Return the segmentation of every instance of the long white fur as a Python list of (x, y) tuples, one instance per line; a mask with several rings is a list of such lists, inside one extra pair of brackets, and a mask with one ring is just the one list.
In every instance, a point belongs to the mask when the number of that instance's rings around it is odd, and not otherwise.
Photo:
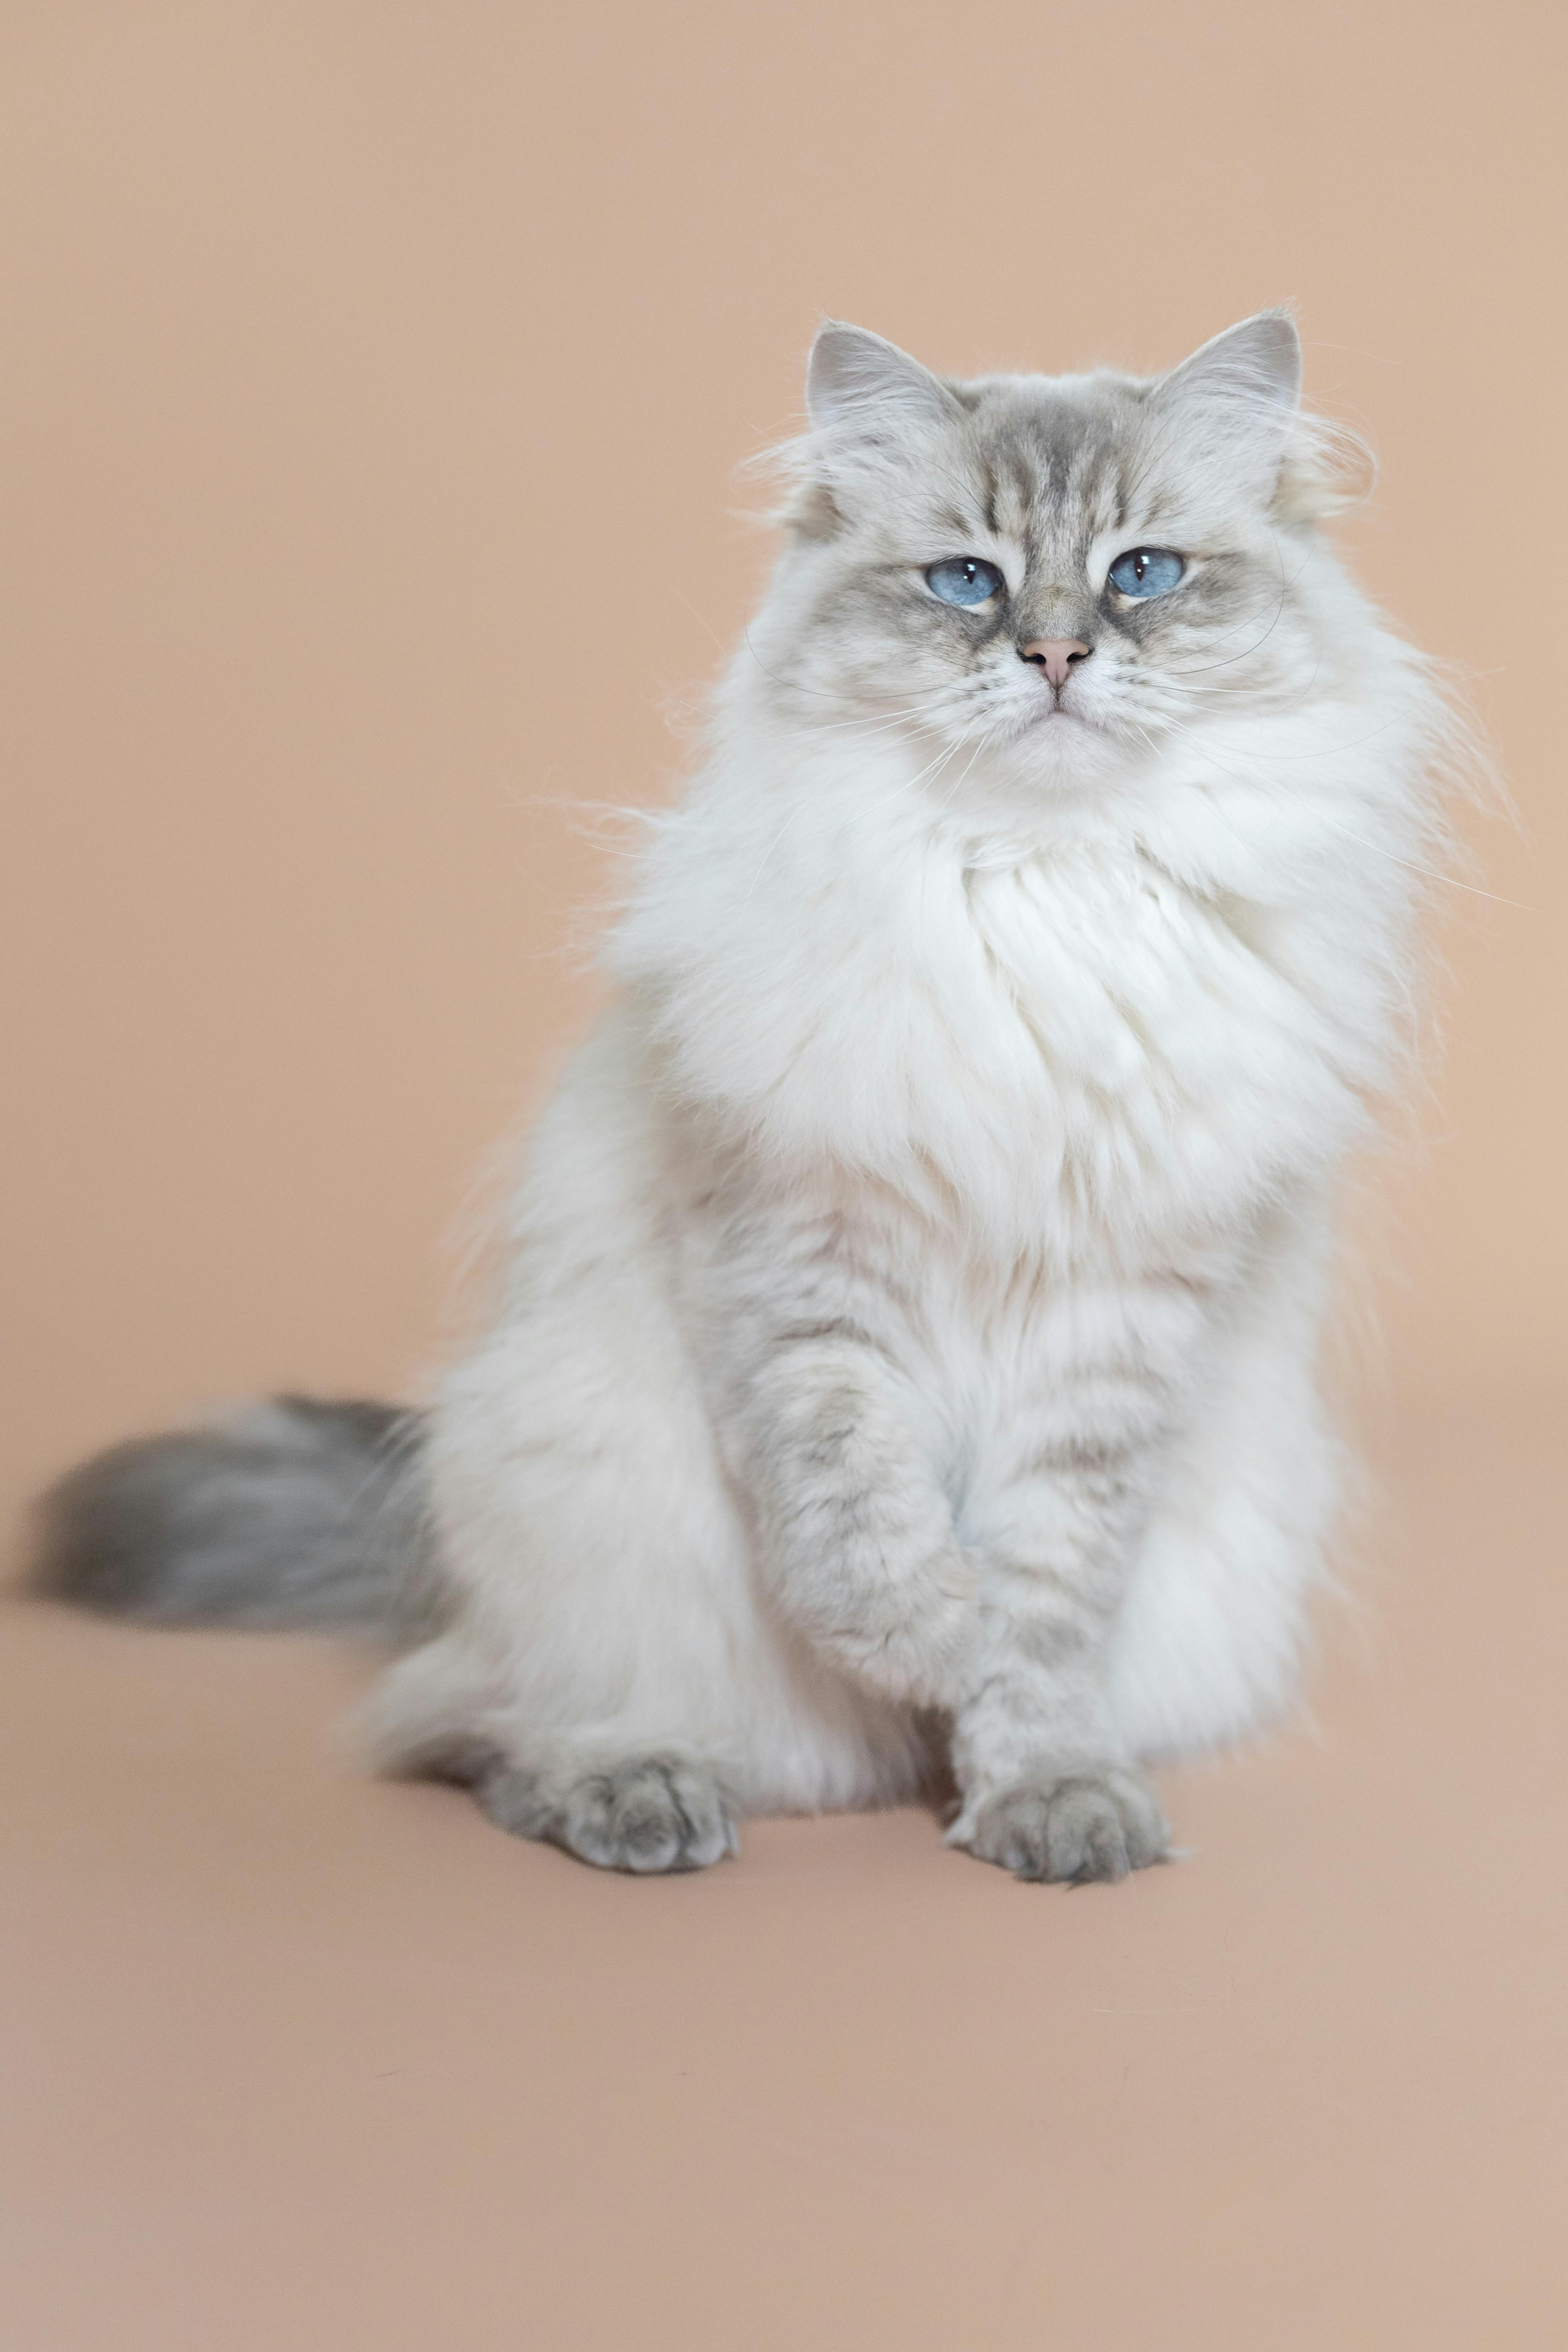
[[(573, 1791), (653, 1756), (706, 1773), (741, 1812), (875, 1805), (906, 1795), (948, 1755), (962, 1798), (953, 1836), (1038, 1875), (1092, 1870), (1094, 1837), (1059, 1870), (1007, 1804), (1086, 1780), (1112, 1791), (1133, 1862), (1163, 1849), (1136, 1769), (1215, 1747), (1277, 1716), (1296, 1690), (1307, 1600), (1334, 1527), (1340, 1458), (1316, 1380), (1341, 1168), (1398, 1066), (1418, 871), (1430, 863), (1447, 719), (1424, 667), (1384, 625), (1313, 528), (1271, 512), (1285, 427), (1260, 457), (1254, 400), (1226, 467), (1206, 426), (1183, 477), (1194, 512), (1158, 538), (1224, 529), (1270, 540), (1289, 590), (1256, 690), (1237, 638), (1207, 687), (1084, 673), (1098, 726), (1048, 750), (1013, 719), (1039, 682), (1017, 661), (986, 677), (984, 707), (917, 671), (859, 700), (808, 620), (839, 543), (800, 530), (717, 698), (710, 757), (684, 804), (660, 824), (610, 952), (623, 991), (540, 1124), (511, 1213), (511, 1274), (489, 1335), (444, 1383), (430, 1450), (443, 1571), (460, 1600), (449, 1629), (394, 1668), (377, 1702), (376, 1744), (391, 1768), (492, 1754), (533, 1794), (525, 1823), (613, 1861), (573, 1828)], [(799, 467), (852, 512), (930, 465), (918, 378), (889, 365), (899, 396), (878, 407), (876, 380), (824, 398)], [(1005, 531), (975, 550), (1018, 575), (1019, 548)], [(880, 429), (864, 446), (844, 420), (862, 406)], [(727, 1830), (680, 1857), (712, 1859)]]

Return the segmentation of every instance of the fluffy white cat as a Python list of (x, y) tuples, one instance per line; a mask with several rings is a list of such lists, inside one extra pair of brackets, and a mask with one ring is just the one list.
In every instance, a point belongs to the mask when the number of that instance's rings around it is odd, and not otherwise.
[(1426, 670), (1350, 582), (1319, 529), (1331, 502), (1289, 317), (1269, 311), (1228, 331), (1166, 376), (942, 378), (870, 332), (832, 323), (816, 340), (777, 572), (715, 698), (707, 759), (684, 803), (658, 823), (609, 951), (621, 992), (537, 1129), (510, 1216), (510, 1270), (492, 1325), (423, 1421), (287, 1401), (89, 1465), (52, 1500), (43, 1581), (152, 1616), (403, 1618), (411, 1643), (374, 1702), (374, 1746), (384, 1768), (460, 1776), (502, 1826), (634, 1872), (710, 1864), (733, 1850), (742, 1814), (882, 1804), (952, 1780), (951, 1842), (1032, 1879), (1115, 1878), (1166, 1854), (1169, 1833), (1144, 1769), (1231, 1739), (1279, 1713), (1295, 1690), (1306, 1605), (1334, 1523), (1340, 1454), (1316, 1381), (1342, 1168), (1400, 1065), (1418, 874), (1432, 863), (1451, 719)]

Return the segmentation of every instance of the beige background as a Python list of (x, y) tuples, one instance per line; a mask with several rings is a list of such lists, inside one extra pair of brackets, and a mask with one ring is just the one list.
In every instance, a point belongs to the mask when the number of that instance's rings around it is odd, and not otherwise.
[(1348, 541), (1375, 592), (1471, 691), (1523, 821), (1470, 824), (1482, 866), (1444, 898), (1450, 1048), (1374, 1247), (1393, 1371), (1373, 1441), (1397, 1494), (1317, 1695), (1322, 1731), (1172, 1790), (1197, 1860), (1110, 1896), (1036, 1897), (942, 1853), (924, 1816), (757, 1830), (743, 1862), (699, 1885), (638, 1889), (503, 1844), (446, 1793), (372, 1789), (333, 1758), (329, 1727), (358, 1666), (310, 1647), (143, 1638), (30, 1611), (7, 1620), (5, 1823), (26, 2047), (13, 2113), (18, 2352), (739, 2345), (1543, 2347), (1568, 2340), (1562, 2256), (1561, 1422), (1568, 1300), (1563, 1084), (1562, 37), (1556, 10), (1205, 0), (1058, 5), (521, 5), (58, 4), (5, 11), (0, 97), (4, 445), (5, 1502), (89, 1444), (258, 1385), (406, 1390), (440, 1357), (465, 1202), (590, 1007), (584, 913), (616, 887), (584, 805), (656, 801), (679, 773), (679, 713), (733, 635), (767, 556), (734, 469), (796, 416), (801, 357), (822, 312), (862, 320), (946, 368), (1164, 362), (1266, 301), (1300, 302), (1311, 396), (1373, 436), (1384, 480)]

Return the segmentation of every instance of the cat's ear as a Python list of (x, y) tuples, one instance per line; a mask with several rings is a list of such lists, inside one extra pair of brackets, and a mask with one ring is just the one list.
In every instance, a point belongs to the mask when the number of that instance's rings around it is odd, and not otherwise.
[(1302, 379), (1302, 356), (1299, 332), (1289, 310), (1279, 308), (1258, 313), (1219, 333), (1159, 381), (1155, 397), (1166, 404), (1194, 400), (1247, 400), (1262, 407), (1293, 411), (1299, 404)]
[(939, 377), (891, 342), (867, 330), (843, 322), (826, 321), (816, 336), (808, 360), (805, 390), (807, 414), (814, 428), (879, 441), (903, 426), (928, 425), (948, 421), (961, 412), (955, 397)]
[(1150, 396), (1150, 410), (1184, 436), (1194, 453), (1221, 467), (1235, 466), (1238, 484), (1263, 490), (1277, 478), (1291, 438), (1299, 406), (1302, 376), (1301, 346), (1294, 320), (1288, 310), (1277, 309), (1258, 313), (1219, 334), (1155, 383)]

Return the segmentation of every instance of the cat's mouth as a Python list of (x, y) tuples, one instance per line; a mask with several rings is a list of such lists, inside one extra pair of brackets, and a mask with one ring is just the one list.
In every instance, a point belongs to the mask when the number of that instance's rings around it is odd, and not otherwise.
[(1021, 699), (1016, 709), (1020, 731), (1037, 731), (1044, 728), (1056, 732), (1080, 730), (1100, 732), (1098, 722), (1077, 707), (1069, 707), (1054, 695), (1038, 694)]

